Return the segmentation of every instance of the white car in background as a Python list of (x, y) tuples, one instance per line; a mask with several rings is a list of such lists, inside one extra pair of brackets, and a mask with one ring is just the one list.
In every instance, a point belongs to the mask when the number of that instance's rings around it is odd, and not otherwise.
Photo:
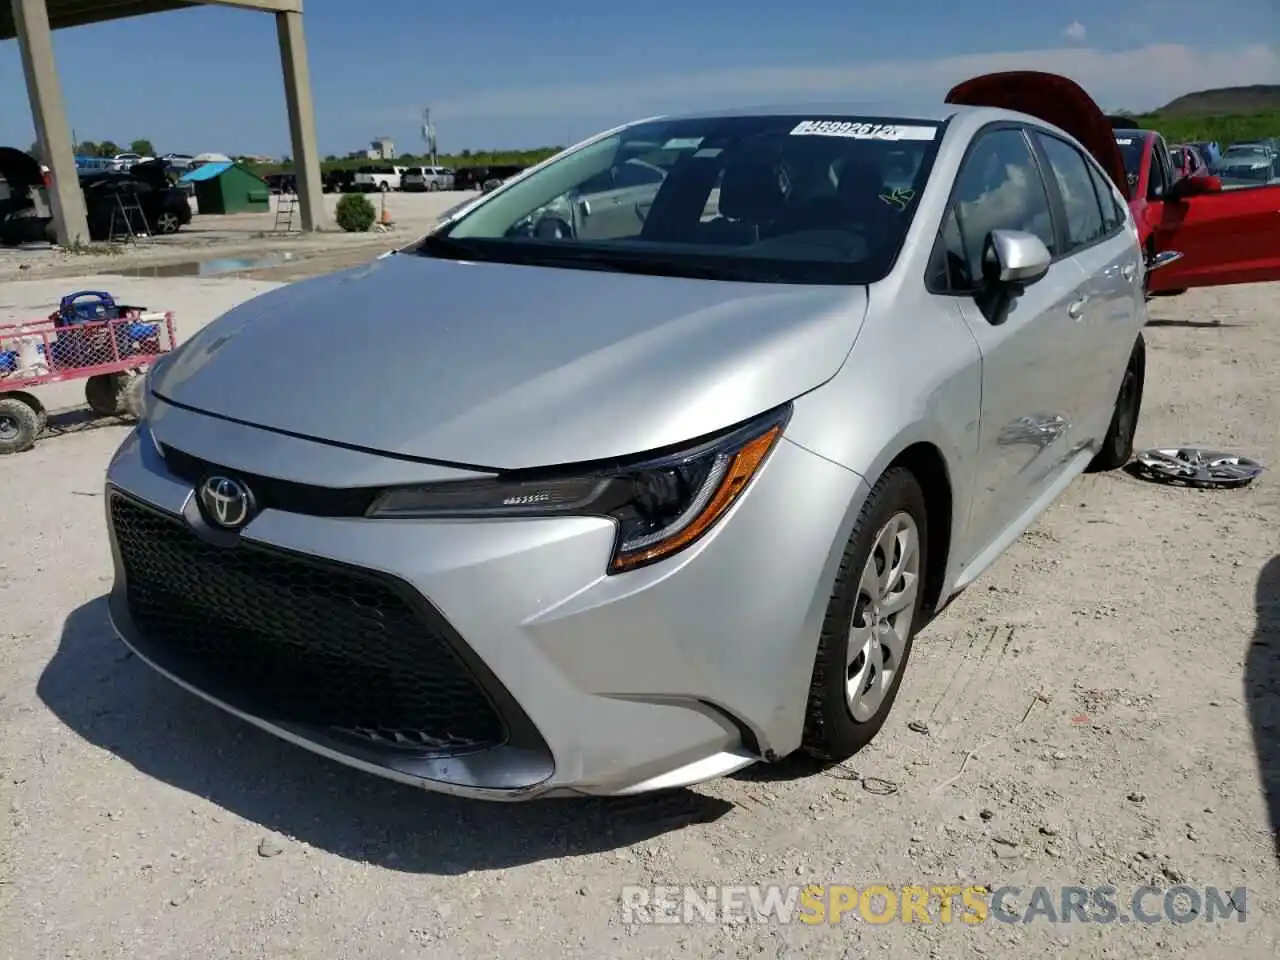
[(363, 166), (357, 169), (353, 179), (353, 187), (360, 192), (389, 192), (401, 189), (402, 169), (391, 165), (378, 165), (374, 166)]
[(129, 170), (136, 164), (149, 161), (155, 158), (135, 153), (130, 152), (117, 154), (109, 160), (109, 168), (113, 170), (120, 171)]
[(455, 175), (452, 169), (440, 166), (414, 166), (406, 168), (401, 180), (401, 190), (408, 192), (412, 192), (450, 190), (454, 189)]

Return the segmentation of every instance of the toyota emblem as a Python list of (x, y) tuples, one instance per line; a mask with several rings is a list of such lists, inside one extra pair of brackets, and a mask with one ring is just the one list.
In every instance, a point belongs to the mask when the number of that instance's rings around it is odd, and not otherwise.
[(230, 477), (215, 475), (205, 479), (199, 489), (199, 502), (206, 519), (212, 524), (223, 529), (232, 530), (242, 528), (252, 517), (254, 502), (251, 492), (243, 483)]

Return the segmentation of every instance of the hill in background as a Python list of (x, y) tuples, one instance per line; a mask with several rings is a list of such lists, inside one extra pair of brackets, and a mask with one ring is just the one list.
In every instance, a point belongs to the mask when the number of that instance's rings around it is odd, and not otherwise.
[(1249, 86), (1218, 88), (1192, 92), (1174, 99), (1156, 112), (1160, 116), (1177, 118), (1234, 115), (1244, 115), (1280, 111), (1280, 85), (1253, 85)]

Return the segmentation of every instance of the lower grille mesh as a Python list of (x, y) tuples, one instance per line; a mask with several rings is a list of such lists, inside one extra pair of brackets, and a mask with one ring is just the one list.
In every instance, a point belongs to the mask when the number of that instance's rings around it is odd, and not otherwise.
[(458, 753), (500, 745), (506, 738), (504, 724), (476, 680), (431, 621), (430, 611), (410, 604), (392, 582), (375, 573), (300, 557), (245, 542), (229, 548), (208, 544), (183, 523), (114, 493), (110, 502), (111, 522), (124, 570), (128, 611), (160, 666), (231, 705), (270, 721), (325, 728), (383, 747), (422, 753)]

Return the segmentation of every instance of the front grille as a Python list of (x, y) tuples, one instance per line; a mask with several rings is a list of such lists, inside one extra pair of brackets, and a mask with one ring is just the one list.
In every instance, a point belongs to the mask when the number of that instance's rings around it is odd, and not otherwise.
[(164, 515), (116, 493), (110, 500), (111, 521), (125, 577), (125, 600), (143, 645), (160, 666), (215, 697), (265, 720), (330, 731), (374, 746), (423, 754), (459, 753), (501, 745), (506, 739), (505, 724), (469, 669), (450, 646), (429, 607), (411, 602), (397, 583), (375, 573), (296, 555), (243, 541), (230, 548), (204, 542), (181, 520)]

